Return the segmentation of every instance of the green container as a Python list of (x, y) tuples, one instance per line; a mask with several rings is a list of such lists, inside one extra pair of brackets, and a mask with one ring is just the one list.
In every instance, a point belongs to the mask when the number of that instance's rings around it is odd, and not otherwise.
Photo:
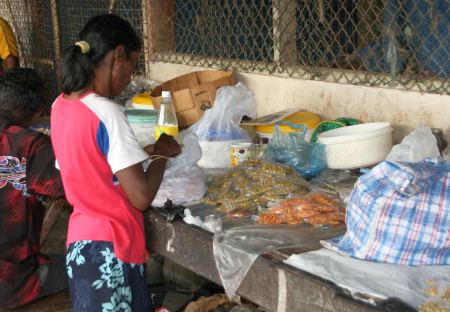
[(158, 111), (154, 110), (130, 108), (125, 110), (129, 123), (135, 135), (142, 147), (155, 143), (155, 127), (158, 115)]
[(131, 108), (129, 108), (125, 110), (128, 120), (130, 124), (151, 124), (155, 125), (157, 120), (158, 112), (157, 110), (137, 109)]

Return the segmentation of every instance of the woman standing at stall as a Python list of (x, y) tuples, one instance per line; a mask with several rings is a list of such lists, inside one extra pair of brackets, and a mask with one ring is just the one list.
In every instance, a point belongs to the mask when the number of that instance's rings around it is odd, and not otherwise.
[(65, 51), (62, 61), (62, 93), (55, 101), (51, 115), (52, 142), (62, 177), (67, 198), (74, 208), (69, 221), (67, 243), (68, 249), (66, 263), (74, 311), (151, 311), (144, 270), (146, 253), (142, 211), (149, 207), (159, 188), (168, 159), (180, 153), (180, 147), (172, 137), (163, 134), (155, 145), (155, 153), (146, 173), (142, 164), (150, 157), (140, 146), (128, 124), (122, 107), (108, 98), (118, 95), (130, 81), (133, 70), (139, 58), (140, 40), (129, 23), (117, 16), (108, 14), (94, 17), (85, 25), (79, 35), (79, 41)]

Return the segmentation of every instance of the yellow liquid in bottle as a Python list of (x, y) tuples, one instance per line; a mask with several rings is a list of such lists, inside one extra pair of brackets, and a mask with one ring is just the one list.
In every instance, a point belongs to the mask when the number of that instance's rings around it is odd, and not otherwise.
[(164, 133), (166, 134), (174, 137), (177, 136), (178, 132), (178, 125), (166, 125), (164, 126), (155, 126), (155, 140), (158, 140), (161, 134)]

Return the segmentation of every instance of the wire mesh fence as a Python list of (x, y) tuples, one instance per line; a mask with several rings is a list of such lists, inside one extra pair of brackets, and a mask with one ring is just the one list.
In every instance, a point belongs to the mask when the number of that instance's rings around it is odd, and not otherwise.
[(2, 0), (0, 3), (0, 16), (10, 24), (15, 34), (19, 50), (19, 58), (22, 66), (31, 67), (35, 68), (44, 78), (48, 82), (46, 90), (46, 97), (51, 98), (55, 93), (51, 90), (56, 90), (55, 60), (53, 34), (51, 20), (49, 17), (50, 7), (48, 1), (39, 0), (29, 1), (8, 1)]
[(76, 42), (79, 31), (91, 16), (111, 12), (124, 18), (130, 22), (143, 40), (144, 46), (144, 53), (142, 53), (136, 69), (136, 76), (146, 76), (148, 72), (145, 59), (147, 52), (146, 44), (148, 40), (145, 17), (146, 0), (61, 0), (57, 1), (43, 0), (0, 0), (0, 14), (13, 28), (18, 44), (21, 65), (37, 69), (47, 82), (47, 98), (50, 102), (58, 95), (57, 72), (60, 55), (63, 50)]
[[(58, 52), (74, 43), (81, 28), (91, 16), (111, 11), (128, 20), (143, 39), (144, 49), (137, 67), (136, 76), (149, 76), (148, 61), (158, 61), (252, 72), (259, 72), (306, 79), (370, 86), (381, 86), (450, 95), (449, 27), (450, 13), (448, 0), (163, 0), (0, 0), (0, 15), (12, 25), (18, 39), (22, 65), (36, 67), (50, 83), (49, 92), (57, 93)], [(56, 25), (52, 8), (56, 12), (57, 20)]]
[[(93, 16), (110, 12), (118, 15), (130, 22), (144, 43), (148, 40), (145, 31), (145, 19), (143, 15), (145, 11), (146, 1), (140, 0), (63, 0), (58, 0), (58, 10), (61, 28), (61, 45), (63, 49), (72, 45), (77, 41), (78, 34), (86, 22)], [(136, 71), (136, 75), (142, 76), (146, 76), (145, 57), (146, 53), (141, 53), (141, 58), (137, 65)]]
[[(151, 17), (152, 34), (163, 32), (167, 34), (153, 47), (152, 60), (193, 65), (231, 69), (250, 72), (266, 72), (271, 74), (334, 82), (372, 86), (382, 86), (444, 94), (450, 94), (450, 65), (449, 56), (450, 38), (449, 27), (450, 13), (448, 0), (255, 0), (174, 0), (174, 5), (163, 8), (154, 5), (149, 9), (156, 18)], [(162, 14), (167, 20), (158, 19)]]

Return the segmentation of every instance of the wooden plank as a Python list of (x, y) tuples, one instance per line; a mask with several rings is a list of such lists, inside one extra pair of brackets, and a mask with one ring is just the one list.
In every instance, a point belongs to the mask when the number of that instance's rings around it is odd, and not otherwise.
[(47, 209), (44, 218), (40, 236), (40, 245), (42, 246), (50, 231), (62, 210), (65, 209), (67, 203), (65, 199), (61, 199), (54, 201)]

